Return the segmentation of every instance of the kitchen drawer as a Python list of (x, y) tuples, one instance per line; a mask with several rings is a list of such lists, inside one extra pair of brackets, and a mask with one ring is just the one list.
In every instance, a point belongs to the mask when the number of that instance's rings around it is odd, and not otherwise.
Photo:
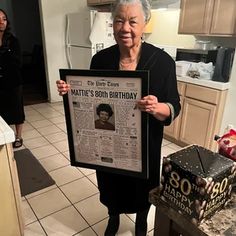
[(179, 82), (177, 82), (177, 84), (179, 95), (182, 95), (183, 96), (185, 92), (185, 87), (186, 87), (185, 83)]
[(188, 85), (187, 83), (186, 88), (185, 96), (191, 98), (201, 101), (202, 101), (213, 104), (217, 104), (220, 96), (220, 91), (205, 87), (189, 84)]

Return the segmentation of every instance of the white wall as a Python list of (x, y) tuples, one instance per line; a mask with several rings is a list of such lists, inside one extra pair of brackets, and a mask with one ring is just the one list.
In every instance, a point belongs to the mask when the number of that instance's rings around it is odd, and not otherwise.
[(49, 102), (61, 101), (62, 99), (58, 94), (56, 86), (56, 82), (59, 78), (59, 68), (69, 68), (66, 61), (65, 50), (65, 16), (67, 13), (76, 12), (80, 9), (87, 8), (87, 0), (40, 0), (39, 2), (41, 17), (42, 31), (44, 43), (46, 70), (48, 87)]
[(188, 48), (193, 46), (195, 42), (195, 37), (191, 35), (179, 35), (178, 32), (179, 12), (181, 11), (178, 9), (171, 10), (173, 9), (169, 10), (152, 10), (153, 26), (153, 30), (151, 34), (146, 36), (146, 41), (151, 43), (158, 44), (171, 45), (179, 47), (184, 47)]

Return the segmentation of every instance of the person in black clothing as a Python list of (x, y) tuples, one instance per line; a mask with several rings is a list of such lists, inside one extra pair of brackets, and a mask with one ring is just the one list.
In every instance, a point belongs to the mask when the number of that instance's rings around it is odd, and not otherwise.
[(96, 107), (96, 112), (99, 118), (100, 119), (95, 120), (95, 128), (97, 129), (114, 130), (115, 130), (115, 128), (113, 124), (112, 124), (108, 121), (113, 114), (113, 112), (111, 106), (108, 104), (99, 104), (97, 108)]
[(7, 15), (4, 10), (0, 9), (0, 79), (1, 83), (0, 92), (0, 116), (10, 125), (15, 125), (16, 135), (15, 133), (16, 138), (13, 147), (16, 148), (21, 147), (23, 143), (22, 135), (22, 131), (23, 125), (25, 118), (23, 102), (22, 84), (21, 71), (21, 54), (19, 42), (17, 38), (10, 32), (10, 23), (8, 19)]
[[(105, 236), (114, 236), (117, 232), (119, 228), (119, 215), (123, 213), (136, 213), (135, 232), (135, 236), (145, 236), (147, 233), (147, 216), (150, 208), (149, 197), (149, 191), (160, 185), (161, 147), (163, 136), (163, 129), (164, 125), (170, 125), (173, 120), (177, 117), (181, 109), (176, 77), (175, 64), (174, 60), (165, 52), (159, 48), (142, 41), (142, 35), (146, 25), (150, 18), (150, 5), (148, 0), (118, 0), (114, 3), (113, 16), (113, 26), (114, 34), (117, 44), (100, 51), (93, 56), (90, 67), (91, 69), (102, 70), (145, 70), (149, 71), (149, 94), (137, 102), (137, 108), (144, 112), (148, 113), (149, 124), (148, 128), (149, 152), (149, 179), (143, 179), (100, 171), (96, 171), (100, 200), (108, 209), (109, 218), (107, 227), (105, 231)], [(57, 83), (58, 90), (61, 95), (65, 94), (71, 86), (60, 79)]]

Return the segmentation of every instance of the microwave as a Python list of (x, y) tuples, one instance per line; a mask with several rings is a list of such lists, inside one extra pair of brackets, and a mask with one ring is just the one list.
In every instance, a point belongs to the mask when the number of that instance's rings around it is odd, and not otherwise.
[(226, 82), (228, 82), (230, 77), (233, 62), (235, 50), (235, 48), (221, 47), (214, 50), (210, 50), (192, 49), (188, 49), (178, 48), (176, 52), (176, 61), (181, 61), (198, 62), (202, 62), (207, 63), (212, 62), (214, 66), (214, 72), (212, 78), (213, 81)]
[(215, 65), (217, 56), (218, 50), (210, 50), (192, 49), (188, 49), (178, 48), (176, 54), (176, 61), (183, 61), (198, 62), (202, 62), (207, 63), (212, 62), (214, 66)]

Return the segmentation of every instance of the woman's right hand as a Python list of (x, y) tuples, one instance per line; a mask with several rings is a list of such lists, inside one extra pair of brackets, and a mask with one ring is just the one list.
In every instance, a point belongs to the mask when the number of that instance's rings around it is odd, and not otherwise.
[(56, 82), (59, 94), (60, 96), (61, 94), (61, 96), (65, 94), (69, 91), (70, 87), (71, 86), (64, 81), (62, 80), (57, 80)]

